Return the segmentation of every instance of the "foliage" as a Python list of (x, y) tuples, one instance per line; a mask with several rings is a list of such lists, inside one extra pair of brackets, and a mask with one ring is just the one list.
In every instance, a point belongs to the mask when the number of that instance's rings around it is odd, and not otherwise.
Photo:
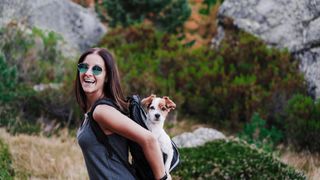
[(277, 144), (282, 140), (282, 132), (278, 130), (273, 126), (272, 127), (268, 129), (266, 126), (266, 121), (260, 117), (258, 113), (254, 113), (252, 117), (250, 122), (246, 124), (245, 125), (242, 131), (241, 133), (240, 131), (239, 137), (243, 139), (249, 143), (250, 144), (255, 144), (258, 148), (262, 148), (264, 150), (268, 152), (272, 152)]
[(201, 9), (200, 12), (200, 13), (205, 15), (209, 15), (211, 7), (217, 4), (222, 4), (223, 2), (223, 0), (204, 0), (203, 3), (204, 4), (206, 5), (206, 8)]
[[(221, 56), (225, 59), (222, 67), (224, 71), (221, 80), (227, 84), (222, 87), (221, 92), (217, 91), (212, 93), (214, 98), (218, 100), (218, 105), (224, 109), (220, 115), (223, 117), (229, 113), (236, 116), (230, 118), (231, 121), (245, 121), (252, 116), (252, 112), (258, 112), (262, 117), (266, 119), (268, 124), (275, 124), (277, 114), (281, 113), (289, 98), (298, 92), (305, 93), (306, 89), (303, 76), (299, 71), (298, 62), (286, 51), (281, 51), (266, 47), (264, 43), (252, 36), (249, 36), (241, 32), (227, 31), (226, 37), (220, 48)], [(220, 96), (225, 97), (220, 99)]]
[(283, 113), (287, 101), (294, 93), (305, 92), (304, 80), (298, 69), (298, 64), (287, 51), (280, 51), (265, 46), (263, 42), (252, 36), (239, 31), (227, 32), (225, 37), (219, 49), (201, 48), (193, 50), (182, 45), (175, 36), (157, 31), (151, 27), (138, 25), (126, 28), (116, 28), (105, 36), (100, 45), (111, 49), (116, 55), (124, 86), (127, 93), (137, 93), (144, 96), (154, 93), (160, 95), (169, 95), (177, 103), (180, 114), (195, 117), (203, 121), (229, 128), (239, 128), (244, 123), (249, 121), (254, 112), (258, 112), (269, 124), (276, 124), (276, 120), (279, 114)]
[(0, 103), (2, 103), (10, 101), (16, 96), (15, 90), (18, 84), (17, 73), (17, 68), (15, 67), (9, 67), (7, 63), (6, 62), (5, 58), (1, 53), (0, 55), (0, 93), (1, 91), (0, 98)]
[(192, 8), (192, 12), (190, 16), (184, 25), (183, 37), (182, 42), (194, 49), (197, 48), (205, 46), (210, 46), (213, 38), (217, 35), (217, 18), (220, 5), (220, 1), (204, 1), (201, 3), (198, 1), (191, 1)]
[(62, 54), (58, 48), (59, 41), (62, 41), (62, 37), (52, 32), (46, 32), (36, 28), (29, 29), (19, 24), (12, 23), (7, 26), (0, 29), (0, 50), (3, 52), (9, 66), (16, 66), (18, 71), (18, 81), (28, 84), (55, 82), (59, 82), (62, 81), (64, 68), (62, 58)]
[[(174, 42), (174, 36), (162, 33), (150, 27), (142, 26), (139, 25), (126, 28), (118, 28), (112, 31), (102, 40), (101, 45), (113, 50), (117, 58), (117, 64), (118, 62), (120, 72), (122, 76), (122, 80), (124, 81), (123, 86), (127, 94), (132, 94), (137, 93), (145, 96), (151, 93), (155, 93), (159, 95), (163, 95), (167, 94), (173, 95), (176, 100), (184, 97), (179, 97), (179, 92), (176, 92), (175, 84), (176, 84), (174, 75), (177, 73), (172, 71), (174, 70), (166, 67), (171, 63), (176, 63), (172, 60), (176, 54), (174, 52), (182, 48), (176, 39)], [(166, 58), (165, 56), (170, 56), (170, 58)]]
[(289, 167), (275, 159), (271, 155), (264, 152), (261, 152), (245, 143), (240, 141), (228, 140), (226, 141), (221, 140), (204, 144), (206, 145), (195, 148), (184, 148), (180, 149), (180, 154), (181, 162), (176, 171), (172, 174), (181, 178), (182, 179), (306, 179), (305, 175), (300, 172), (295, 171), (292, 167)]
[[(109, 24), (111, 27), (115, 27), (120, 24), (125, 27), (148, 20), (152, 22), (158, 28), (164, 31), (169, 32), (177, 32), (182, 27), (183, 23), (190, 15), (191, 11), (187, 0), (163, 0), (151, 1), (147, 0), (139, 1), (135, 0), (131, 1), (121, 0), (105, 0), (101, 1), (96, 1), (96, 8), (95, 6), (97, 12), (103, 20), (110, 20)], [(109, 17), (105, 16), (105, 11)]]
[[(63, 42), (62, 37), (54, 33), (41, 30), (36, 28), (30, 29), (22, 24), (10, 23), (9, 25), (0, 29), (0, 52), (4, 53), (0, 58), (0, 91), (0, 114), (1, 118), (0, 125), (8, 127), (8, 130), (13, 133), (23, 132), (36, 133), (40, 132), (40, 125), (44, 125), (57, 117), (47, 113), (49, 109), (60, 115), (62, 111), (75, 112), (70, 109), (74, 107), (70, 104), (75, 104), (72, 98), (68, 99), (63, 97), (70, 97), (72, 87), (70, 78), (73, 78), (74, 66), (63, 57), (60, 46)], [(58, 121), (66, 121), (75, 116), (66, 117), (62, 115), (58, 117)], [(46, 95), (41, 89), (35, 90), (39, 87), (46, 87)], [(64, 104), (69, 104), (69, 106), (58, 106)], [(58, 107), (53, 107), (52, 103), (57, 105)], [(64, 87), (64, 83), (69, 84)]]
[(25, 127), (20, 121), (19, 126), (17, 126), (17, 116), (19, 115), (19, 111), (21, 104), (19, 104), (19, 101), (24, 97), (31, 96), (29, 95), (33, 93), (25, 87), (24, 87), (18, 83), (17, 70), (16, 66), (10, 67), (8, 64), (4, 56), (0, 54), (0, 108), (1, 106), (0, 113), (0, 126), (8, 126), (10, 130), (15, 132), (18, 127)]
[(319, 100), (313, 101), (311, 97), (299, 94), (297, 94), (289, 100), (288, 105), (285, 109), (286, 113), (285, 120), (285, 129), (286, 137), (290, 143), (292, 143), (297, 150), (307, 149), (313, 152), (320, 152), (320, 139), (319, 141), (320, 133), (320, 105)]
[(0, 139), (0, 179), (12, 180), (13, 178), (14, 173), (13, 169), (11, 165), (11, 157), (8, 148), (9, 147), (5, 144), (4, 143), (2, 139)]

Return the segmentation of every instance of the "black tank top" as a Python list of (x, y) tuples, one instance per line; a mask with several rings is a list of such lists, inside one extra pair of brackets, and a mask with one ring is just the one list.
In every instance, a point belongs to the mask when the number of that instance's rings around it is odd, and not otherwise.
[[(85, 120), (81, 126), (78, 130), (77, 135), (78, 142), (81, 148), (83, 154), (90, 180), (131, 180), (136, 179), (132, 175), (119, 159), (117, 156), (113, 155), (110, 157), (107, 150), (104, 145), (99, 142), (96, 137), (89, 123), (92, 119), (89, 118), (89, 116), (85, 115)], [(128, 159), (128, 141), (123, 137), (115, 133), (108, 136), (110, 145), (116, 150), (118, 151), (119, 155), (123, 157), (123, 159)]]

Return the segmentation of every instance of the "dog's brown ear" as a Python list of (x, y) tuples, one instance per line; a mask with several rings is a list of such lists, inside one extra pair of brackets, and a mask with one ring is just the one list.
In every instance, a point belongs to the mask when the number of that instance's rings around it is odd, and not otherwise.
[(176, 108), (176, 105), (169, 97), (165, 96), (163, 98), (165, 101), (167, 109), (168, 107), (171, 111), (172, 108), (172, 110)]
[(154, 98), (156, 98), (156, 95), (152, 94), (150, 96), (145, 98), (141, 100), (141, 104), (146, 107), (148, 107), (151, 103)]

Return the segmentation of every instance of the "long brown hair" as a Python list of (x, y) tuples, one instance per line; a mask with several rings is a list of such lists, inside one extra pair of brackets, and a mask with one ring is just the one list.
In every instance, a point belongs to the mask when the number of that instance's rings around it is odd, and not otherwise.
[[(86, 57), (90, 54), (98, 54), (103, 60), (105, 64), (106, 70), (106, 78), (104, 83), (103, 88), (104, 95), (113, 100), (120, 109), (121, 111), (126, 112), (128, 111), (128, 103), (127, 103), (121, 87), (120, 80), (119, 72), (116, 64), (114, 59), (112, 55), (107, 49), (101, 48), (93, 48), (89, 49), (81, 55), (78, 61), (78, 63), (80, 63), (84, 61)], [(83, 90), (80, 81), (79, 72), (77, 69), (77, 73), (74, 85), (74, 88), (77, 101), (81, 108), (84, 112), (88, 111), (90, 107), (87, 107), (87, 101), (85, 93)]]

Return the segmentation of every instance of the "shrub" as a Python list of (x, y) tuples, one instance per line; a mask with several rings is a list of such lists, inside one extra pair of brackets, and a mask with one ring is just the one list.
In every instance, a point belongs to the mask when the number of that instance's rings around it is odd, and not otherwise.
[(246, 124), (245, 125), (242, 131), (240, 132), (239, 137), (243, 139), (249, 143), (250, 144), (255, 144), (258, 148), (262, 148), (264, 150), (268, 152), (272, 152), (277, 144), (282, 140), (282, 132), (278, 130), (273, 126), (271, 128), (267, 128), (266, 125), (266, 121), (260, 117), (258, 113), (254, 113), (252, 117), (250, 122)]
[[(76, 104), (73, 98), (64, 98), (74, 96), (70, 95), (72, 88), (72, 82), (75, 69), (75, 64), (63, 57), (61, 50), (58, 48), (63, 40), (60, 36), (52, 32), (45, 31), (35, 28), (29, 29), (22, 24), (10, 23), (9, 25), (0, 29), (0, 52), (4, 53), (0, 58), (0, 81), (0, 114), (1, 118), (0, 125), (8, 127), (9, 131), (13, 133), (21, 132), (38, 133), (41, 125), (51, 124), (52, 119), (58, 123), (73, 124), (75, 117), (73, 113), (77, 110), (73, 110)], [(50, 85), (45, 91), (41, 92), (41, 90), (35, 91), (34, 89), (35, 85), (44, 86)], [(51, 87), (52, 84), (57, 88)], [(68, 116), (64, 115), (67, 111)]]
[(292, 143), (297, 150), (307, 149), (313, 152), (320, 152), (320, 139), (319, 141), (320, 133), (320, 105), (319, 101), (313, 101), (311, 97), (299, 94), (297, 94), (289, 100), (288, 105), (285, 109), (286, 109), (285, 123), (285, 129), (286, 137), (290, 143)]
[(63, 77), (64, 65), (62, 54), (58, 48), (58, 43), (62, 41), (62, 37), (52, 32), (49, 32), (38, 29), (37, 28), (29, 29), (20, 24), (12, 23), (7, 26), (0, 29), (0, 51), (3, 52), (9, 66), (16, 66), (18, 71), (18, 79), (19, 83), (34, 84), (53, 82), (61, 82)]
[(276, 124), (278, 116), (283, 115), (285, 106), (288, 100), (293, 94), (306, 92), (303, 75), (299, 72), (297, 61), (286, 51), (279, 51), (268, 47), (260, 40), (246, 33), (237, 31), (227, 31), (226, 36), (219, 49), (212, 49), (205, 47), (197, 49), (191, 49), (183, 45), (175, 36), (157, 31), (151, 27), (140, 25), (126, 28), (117, 28), (108, 33), (101, 42), (100, 46), (109, 48), (115, 53), (121, 73), (124, 87), (127, 93), (137, 93), (143, 96), (153, 93), (161, 95), (169, 95), (177, 103), (180, 114), (196, 117), (202, 121), (229, 128), (239, 129), (244, 123), (249, 121), (254, 112), (258, 112), (262, 118), (266, 120), (268, 125)]
[(0, 93), (1, 91), (0, 98), (0, 103), (9, 102), (13, 100), (16, 96), (15, 90), (18, 84), (17, 69), (16, 67), (9, 67), (9, 66), (6, 61), (5, 57), (1, 54), (0, 55)]
[(0, 179), (12, 180), (13, 178), (14, 172), (11, 165), (11, 157), (9, 153), (8, 146), (5, 144), (4, 143), (2, 139), (0, 139)]
[(226, 114), (231, 114), (230, 121), (236, 121), (245, 122), (252, 116), (253, 112), (258, 112), (261, 116), (267, 120), (267, 124), (274, 124), (276, 121), (276, 116), (284, 111), (284, 107), (289, 99), (297, 92), (304, 93), (306, 92), (305, 82), (303, 76), (299, 70), (298, 63), (286, 50), (280, 51), (272, 48), (268, 48), (262, 41), (255, 38), (242, 32), (232, 31), (228, 32), (218, 51), (224, 59), (223, 67), (226, 75), (221, 81), (227, 81), (225, 86), (222, 87), (229, 97), (223, 97), (225, 94), (220, 95), (220, 92), (216, 92), (213, 96), (217, 99), (221, 107), (226, 110), (222, 111)]
[[(102, 1), (96, 1), (96, 5), (95, 7), (97, 12), (102, 19), (110, 21), (109, 24), (111, 27), (115, 27), (120, 24), (125, 27), (127, 27), (134, 24), (143, 22), (145, 20), (149, 20), (160, 29), (167, 32), (177, 32), (182, 26), (189, 16), (191, 11), (188, 5), (188, 1), (184, 0), (164, 0), (152, 1), (146, 0), (142, 1), (108, 0), (104, 0)], [(109, 15), (111, 19), (107, 19)]]
[[(152, 27), (138, 26), (133, 26), (126, 28), (119, 28), (115, 29), (107, 36), (102, 41), (101, 46), (105, 46), (110, 49), (112, 49), (117, 57), (117, 61), (122, 78), (127, 83), (123, 83), (125, 89), (127, 93), (135, 93), (139, 92), (139, 94), (147, 95), (152, 92), (162, 94), (166, 94), (170, 84), (168, 84), (169, 79), (163, 77), (170, 77), (171, 69), (164, 67), (160, 67), (161, 60), (158, 56), (162, 56), (166, 53), (172, 52), (182, 47), (177, 42), (172, 41), (172, 36), (156, 31)], [(171, 53), (171, 57), (176, 54)], [(157, 84), (154, 80), (158, 80)], [(170, 72), (166, 71), (170, 69)], [(118, 45), (122, 44), (121, 47)]]
[(214, 2), (207, 1), (203, 1), (201, 5), (198, 1), (193, 1), (194, 5), (192, 5), (192, 12), (188, 20), (185, 22), (184, 27), (184, 33), (182, 42), (194, 49), (200, 47), (206, 46), (210, 46), (213, 38), (217, 35), (217, 19), (219, 8), (221, 3), (218, 1), (212, 1)]
[(211, 7), (212, 7), (217, 4), (222, 4), (223, 2), (223, 0), (205, 0), (202, 2), (205, 6), (205, 8), (200, 9), (200, 13), (205, 15), (209, 15)]
[(177, 176), (181, 179), (307, 179), (303, 173), (297, 171), (272, 157), (272, 155), (259, 151), (240, 141), (233, 141), (235, 140), (228, 141), (221, 140), (204, 144), (206, 145), (195, 148), (184, 148), (180, 149), (181, 162), (176, 171), (172, 175)]
[(31, 94), (29, 90), (18, 83), (18, 75), (17, 77), (18, 72), (16, 66), (10, 67), (8, 64), (5, 58), (1, 53), (0, 55), (0, 108), (0, 126), (4, 126), (15, 127), (14, 125), (16, 120), (16, 117), (19, 115), (21, 104), (19, 104), (19, 101), (23, 99), (24, 96), (27, 96)]

